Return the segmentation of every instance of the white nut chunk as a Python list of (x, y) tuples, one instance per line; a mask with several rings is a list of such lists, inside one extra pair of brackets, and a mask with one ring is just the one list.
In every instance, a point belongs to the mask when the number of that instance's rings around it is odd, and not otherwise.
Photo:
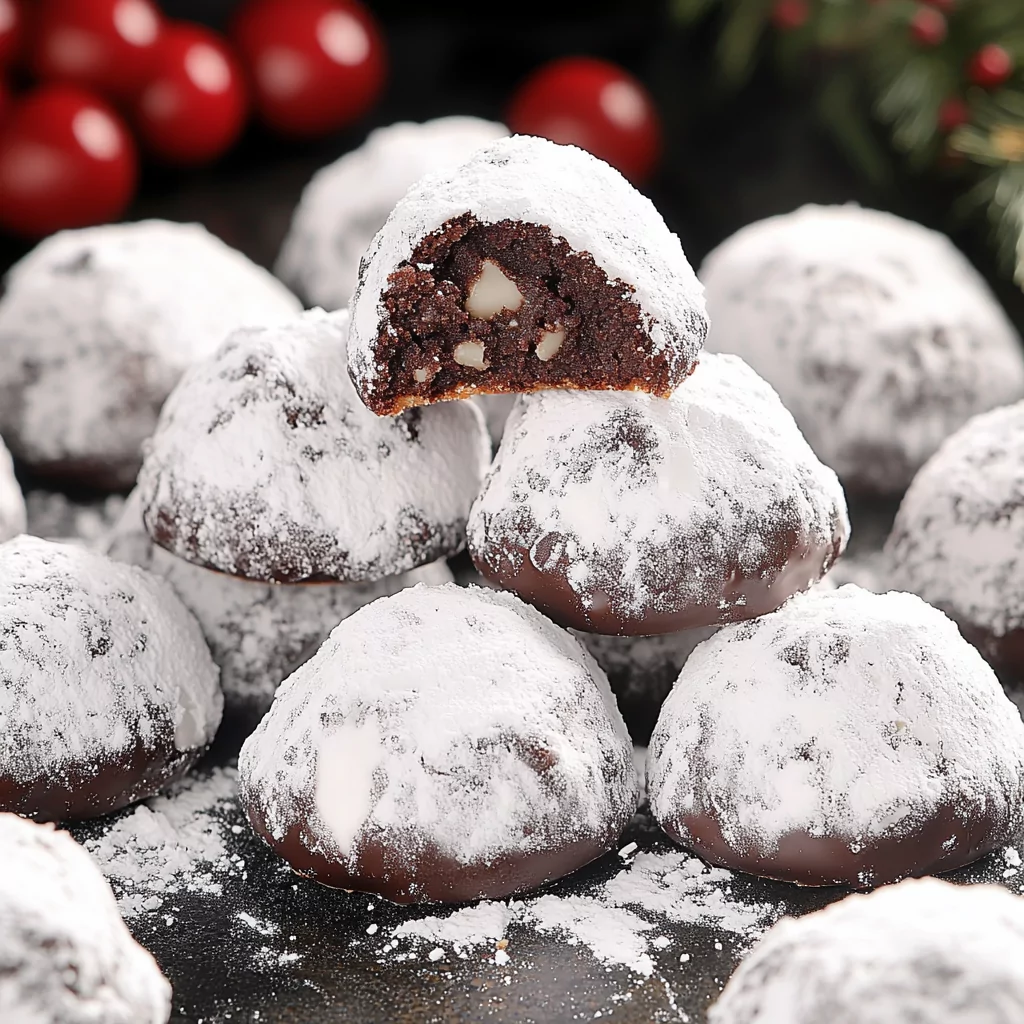
[(564, 328), (558, 327), (553, 330), (545, 330), (541, 334), (535, 350), (537, 358), (542, 361), (548, 361), (556, 355), (564, 343), (566, 335)]
[(485, 349), (483, 343), (472, 341), (465, 341), (458, 344), (453, 351), (453, 358), (456, 363), (477, 370), (486, 370), (489, 365), (485, 360)]
[(484, 260), (478, 277), (470, 284), (464, 307), (471, 317), (479, 319), (489, 319), (506, 309), (512, 311), (518, 310), (524, 302), (524, 297), (516, 285), (502, 270), (497, 264), (489, 260)]

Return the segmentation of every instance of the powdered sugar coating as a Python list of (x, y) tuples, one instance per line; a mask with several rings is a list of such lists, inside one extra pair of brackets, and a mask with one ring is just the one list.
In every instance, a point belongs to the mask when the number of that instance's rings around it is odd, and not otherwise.
[(15, 475), (12, 457), (1, 439), (0, 442), (0, 543), (25, 532), (27, 524), (27, 512), (25, 500)]
[(687, 843), (684, 816), (713, 813), (730, 848), (771, 853), (791, 834), (838, 838), (854, 850), (879, 838), (909, 836), (942, 808), (952, 807), (966, 820), (991, 816), (1005, 841), (1020, 826), (1024, 785), (1024, 725), (991, 670), (946, 617), (910, 593), (875, 595), (849, 584), (834, 591), (813, 590), (761, 619), (725, 627), (693, 652), (664, 706), (649, 747), (647, 774), (652, 811), (660, 822), (675, 822)]
[(274, 329), (244, 328), (233, 333), (214, 356), (193, 368), (170, 396), (148, 449), (139, 485), (145, 524), (151, 537), (174, 554), (196, 564), (256, 580), (294, 582), (309, 579), (363, 582), (397, 574), (456, 552), (462, 546), (466, 516), (490, 459), (489, 442), (480, 412), (470, 403), (450, 403), (386, 419), (375, 417), (357, 399), (345, 370), (348, 313), (314, 311)]
[(152, 956), (136, 943), (122, 921), (111, 890), (88, 854), (66, 833), (7, 814), (0, 814), (0, 989), (0, 1018), (12, 1024), (165, 1024), (171, 1013), (171, 989)]
[(707, 608), (701, 626), (746, 616), (743, 593), (723, 598), (722, 586), (739, 576), (766, 578), (779, 546), (774, 533), (793, 529), (805, 538), (802, 551), (824, 550), (799, 582), (801, 590), (817, 581), (844, 547), (850, 530), (842, 488), (833, 472), (819, 463), (773, 390), (737, 357), (705, 355), (694, 374), (667, 400), (630, 392), (543, 392), (521, 398), (506, 427), (505, 438), (469, 518), (469, 548), (482, 573), (501, 580), (519, 572), (526, 560), (541, 573), (562, 575), (585, 609), (606, 605), (623, 620), (622, 633), (657, 633), (645, 619), (695, 607)]
[(962, 624), (978, 627), (1000, 637), (1024, 626), (1024, 402), (978, 415), (946, 441), (916, 476), (901, 505), (886, 545), (892, 584), (912, 592), (945, 611)]
[(650, 200), (633, 188), (619, 172), (582, 150), (527, 136), (512, 136), (477, 150), (458, 168), (427, 175), (405, 194), (367, 250), (360, 269), (360, 280), (351, 302), (353, 322), (349, 369), (358, 391), (365, 396), (373, 393), (385, 368), (378, 365), (374, 351), (385, 312), (382, 301), (391, 274), (404, 262), (411, 260), (416, 245), (451, 219), (471, 212), (479, 223), (489, 224), (508, 219), (546, 226), (578, 252), (588, 252), (609, 279), (630, 287), (655, 353), (671, 352), (679, 366), (690, 367), (698, 356), (707, 328), (702, 291), (677, 238), (668, 228)]
[(132, 481), (140, 463), (140, 444), (153, 432), (161, 405), (187, 366), (211, 353), (230, 330), (244, 323), (275, 323), (296, 315), (302, 306), (281, 283), (198, 225), (153, 220), (59, 232), (42, 242), (9, 271), (0, 310), (0, 431), (16, 456), (29, 464), (122, 486)]
[[(110, 802), (117, 807), (151, 794), (170, 778), (185, 771), (211, 741), (220, 721), (223, 703), (217, 673), (198, 626), (168, 585), (147, 573), (78, 547), (22, 536), (0, 546), (0, 670), (5, 684), (0, 689), (0, 793), (9, 799), (44, 785), (55, 793), (69, 787), (75, 817), (88, 816), (85, 780), (109, 772), (114, 780), (122, 777), (115, 766), (144, 752), (142, 775), (125, 768), (124, 787)], [(21, 813), (37, 813), (37, 807), (14, 803)], [(92, 813), (114, 809), (103, 805)], [(81, 785), (81, 801), (74, 792)]]
[(856, 894), (800, 919), (784, 918), (764, 936), (738, 968), (708, 1016), (709, 1024), (872, 1024), (1011, 1024), (1024, 1018), (1024, 900), (992, 885), (957, 886), (934, 879), (904, 881), (867, 895)]
[(275, 267), (275, 272), (310, 304), (333, 310), (346, 306), (357, 283), (359, 262), (370, 242), (409, 187), (426, 174), (456, 165), (478, 148), (509, 133), (505, 125), (468, 116), (448, 116), (421, 123), (403, 121), (373, 130), (362, 145), (319, 170), (304, 188)]
[(595, 839), (612, 845), (637, 805), (637, 785), (629, 739), (604, 675), (574, 639), (511, 594), (453, 586), (416, 587), (366, 606), (339, 625), (313, 658), (283, 683), (268, 715), (242, 748), (239, 765), (242, 802), (276, 840), (299, 827), (307, 848), (355, 867), (363, 847), (371, 841), (393, 846), (401, 860), (414, 865), (426, 847), (468, 868), (511, 854), (543, 856), (552, 844)]
[(242, 579), (195, 566), (155, 546), (145, 533), (137, 490), (128, 499), (123, 515), (104, 541), (104, 549), (110, 557), (143, 567), (166, 579), (199, 623), (218, 667), (228, 710), (261, 715), (268, 709), (280, 682), (312, 654), (338, 623), (369, 602), (421, 582), (436, 586), (452, 580), (452, 574), (443, 561), (370, 583), (266, 584)]
[(849, 487), (898, 495), (942, 440), (973, 415), (1024, 396), (1024, 359), (1020, 338), (983, 279), (945, 236), (887, 213), (847, 206), (809, 206), (744, 227), (709, 255), (701, 269), (712, 326), (707, 343), (709, 350), (740, 354), (775, 387), (818, 455)]

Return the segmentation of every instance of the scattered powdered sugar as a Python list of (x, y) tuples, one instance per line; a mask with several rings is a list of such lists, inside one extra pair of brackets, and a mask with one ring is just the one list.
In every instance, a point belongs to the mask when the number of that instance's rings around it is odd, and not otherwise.
[(174, 747), (182, 753), (201, 749), (211, 741), (220, 722), (223, 704), (217, 673), (197, 624), (165, 582), (135, 567), (126, 566), (81, 548), (23, 535), (0, 546), (0, 667), (5, 685), (0, 686), (0, 777), (27, 782), (60, 779), (64, 773), (89, 773), (137, 750), (161, 750), (171, 733)]
[(708, 256), (701, 270), (711, 322), (707, 348), (742, 356), (775, 387), (819, 456), (849, 484), (898, 495), (944, 438), (977, 413), (1024, 396), (1024, 364), (1020, 338), (984, 280), (945, 236), (889, 214), (848, 205), (827, 207), (811, 206), (744, 227)]
[(731, 850), (772, 852), (781, 837), (794, 833), (837, 838), (852, 845), (875, 837), (896, 836), (952, 806), (963, 817), (982, 816), (1009, 839), (1019, 826), (1024, 795), (1024, 725), (987, 664), (944, 615), (911, 594), (874, 595), (850, 585), (831, 592), (817, 590), (795, 598), (770, 616), (724, 628), (695, 650), (664, 706), (649, 747), (648, 782), (652, 811), (659, 822), (671, 822), (687, 842), (685, 817), (712, 814)]
[(993, 885), (958, 886), (934, 879), (920, 879), (884, 887), (868, 895), (852, 895), (814, 914), (779, 922), (745, 958), (708, 1014), (709, 1024), (748, 1024), (752, 1021), (809, 1024), (840, 1020), (847, 1024), (877, 1024), (884, 1021), (913, 1021), (917, 1024), (1001, 1024), (1024, 1019), (1024, 901)]
[(666, 924), (679, 923), (698, 925), (740, 937), (745, 945), (778, 918), (782, 910), (776, 904), (739, 899), (732, 895), (733, 873), (710, 866), (682, 850), (639, 853), (611, 880), (593, 883), (576, 895), (560, 896), (549, 894), (504, 902), (485, 902), (449, 913), (405, 922), (390, 931), (390, 938), (381, 951), (383, 957), (402, 960), (411, 956), (405, 943), (411, 939), (414, 948), (448, 947), (459, 957), (475, 947), (495, 945), (515, 962), (517, 929), (533, 929), (542, 933), (556, 933), (572, 944), (584, 945), (600, 962), (626, 968), (646, 978), (657, 972), (657, 953), (672, 943), (662, 932)]
[(167, 909), (167, 898), (179, 892), (221, 895), (225, 878), (241, 874), (245, 863), (231, 850), (224, 813), (236, 807), (237, 770), (221, 767), (206, 775), (188, 776), (167, 793), (144, 802), (119, 819), (99, 837), (86, 840), (84, 844), (114, 888), (122, 915), (129, 919)]
[(444, 560), (371, 583), (264, 584), (197, 567), (152, 544), (142, 522), (138, 489), (129, 496), (122, 516), (106, 539), (103, 548), (112, 558), (139, 565), (165, 578), (200, 624), (215, 662), (221, 668), (221, 684), (229, 710), (261, 715), (267, 710), (279, 683), (313, 653), (339, 622), (367, 603), (420, 582), (435, 586), (453, 580)]
[(479, 409), (467, 402), (444, 403), (391, 418), (377, 418), (357, 400), (345, 369), (348, 314), (313, 311), (283, 327), (238, 330), (209, 359), (190, 370), (169, 398), (147, 452), (139, 482), (144, 520), (151, 536), (172, 553), (200, 565), (263, 581), (296, 582), (311, 578), (364, 582), (396, 574), (456, 552), (462, 545), (466, 515), (491, 457), (489, 442)]
[(478, 148), (508, 133), (504, 125), (468, 116), (447, 116), (422, 123), (400, 122), (373, 130), (362, 145), (317, 171), (302, 193), (274, 270), (310, 304), (332, 310), (346, 306), (357, 283), (359, 263), (370, 242), (404, 194), (422, 175), (458, 164)]
[(244, 323), (274, 323), (298, 314), (301, 305), (282, 283), (197, 225), (152, 220), (59, 232), (40, 243), (9, 272), (0, 309), (0, 431), (16, 455), (31, 464), (81, 460), (109, 467), (127, 485), (139, 468), (141, 442), (152, 433), (161, 404), (188, 364), (212, 352), (230, 330)]
[[(239, 765), (242, 801), (278, 840), (299, 826), (308, 849), (356, 869), (362, 838), (385, 836), (413, 861), (424, 846), (465, 865), (486, 862), (502, 854), (540, 852), (573, 839), (585, 844), (612, 843), (637, 807), (637, 787), (629, 739), (603, 673), (573, 638), (511, 594), (449, 584), (442, 587), (418, 586), (360, 609), (336, 628), (317, 654), (282, 685), (268, 714), (242, 748)], [(467, 788), (466, 777), (480, 782)]]
[(947, 612), (960, 623), (984, 629), (999, 637), (1024, 626), (1024, 574), (1019, 570), (1024, 553), (1024, 402), (977, 416), (947, 440), (917, 475), (902, 502), (886, 546), (893, 585), (914, 593)]
[[(835, 548), (843, 548), (850, 529), (843, 492), (835, 474), (818, 461), (772, 389), (735, 356), (705, 356), (692, 376), (668, 400), (630, 392), (549, 391), (521, 397), (508, 423), (504, 440), (469, 518), (468, 534), (471, 553), (487, 574), (500, 578), (515, 577), (525, 555), (539, 572), (563, 573), (585, 609), (608, 606), (623, 619), (700, 605), (724, 616), (724, 583), (737, 571), (754, 577), (779, 572), (777, 531), (796, 530), (811, 550), (824, 550), (821, 564), (808, 569), (807, 587), (829, 568)], [(730, 588), (737, 604), (744, 600), (736, 588)]]
[(707, 330), (702, 291), (678, 241), (648, 198), (633, 188), (619, 172), (577, 147), (558, 145), (536, 137), (517, 136), (501, 139), (475, 151), (460, 167), (425, 176), (400, 200), (366, 252), (351, 305), (353, 320), (350, 369), (360, 394), (371, 395), (384, 368), (377, 363), (375, 349), (385, 311), (381, 302), (390, 276), (399, 265), (410, 260), (418, 243), (451, 219), (469, 212), (485, 225), (508, 219), (546, 226), (578, 252), (588, 252), (605, 274), (631, 288), (655, 352), (671, 351), (685, 368), (694, 364)]
[(104, 1024), (165, 1024), (170, 1014), (171, 989), (153, 958), (135, 942), (119, 916), (111, 891), (91, 859), (67, 833), (32, 823), (11, 814), (0, 814), (0, 965), (0, 1015), (10, 1024), (100, 1022)]

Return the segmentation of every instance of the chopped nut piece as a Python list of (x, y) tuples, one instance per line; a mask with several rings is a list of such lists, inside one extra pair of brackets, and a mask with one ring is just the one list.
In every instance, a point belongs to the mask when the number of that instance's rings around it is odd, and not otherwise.
[(500, 267), (492, 261), (484, 259), (479, 276), (469, 285), (465, 307), (470, 316), (479, 319), (489, 319), (506, 309), (513, 311), (518, 310), (525, 299), (513, 280), (507, 277)]
[(485, 352), (484, 346), (481, 342), (465, 341), (457, 345), (453, 352), (453, 358), (456, 363), (471, 368), (484, 371), (490, 365), (484, 360)]
[(551, 331), (546, 330), (542, 332), (536, 347), (536, 356), (542, 361), (549, 361), (557, 354), (565, 340), (565, 330), (559, 327)]

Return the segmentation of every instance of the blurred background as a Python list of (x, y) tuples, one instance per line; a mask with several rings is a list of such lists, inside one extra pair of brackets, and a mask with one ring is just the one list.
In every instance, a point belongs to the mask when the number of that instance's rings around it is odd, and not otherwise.
[[(451, 114), (472, 114), (587, 147), (618, 166), (654, 199), (695, 265), (709, 249), (745, 223), (810, 202), (856, 201), (899, 213), (949, 232), (992, 282), (1018, 324), (1023, 327), (1024, 233), (1024, 1), (1016, 0), (602, 0), (588, 3), (415, 3), (403, 0), (80, 0), (0, 0), (0, 270), (6, 267), (39, 237), (63, 226), (150, 216), (199, 221), (262, 264), (272, 266), (301, 190), (316, 169), (359, 145), (374, 126)], [(90, 137), (80, 139), (83, 109)]]

